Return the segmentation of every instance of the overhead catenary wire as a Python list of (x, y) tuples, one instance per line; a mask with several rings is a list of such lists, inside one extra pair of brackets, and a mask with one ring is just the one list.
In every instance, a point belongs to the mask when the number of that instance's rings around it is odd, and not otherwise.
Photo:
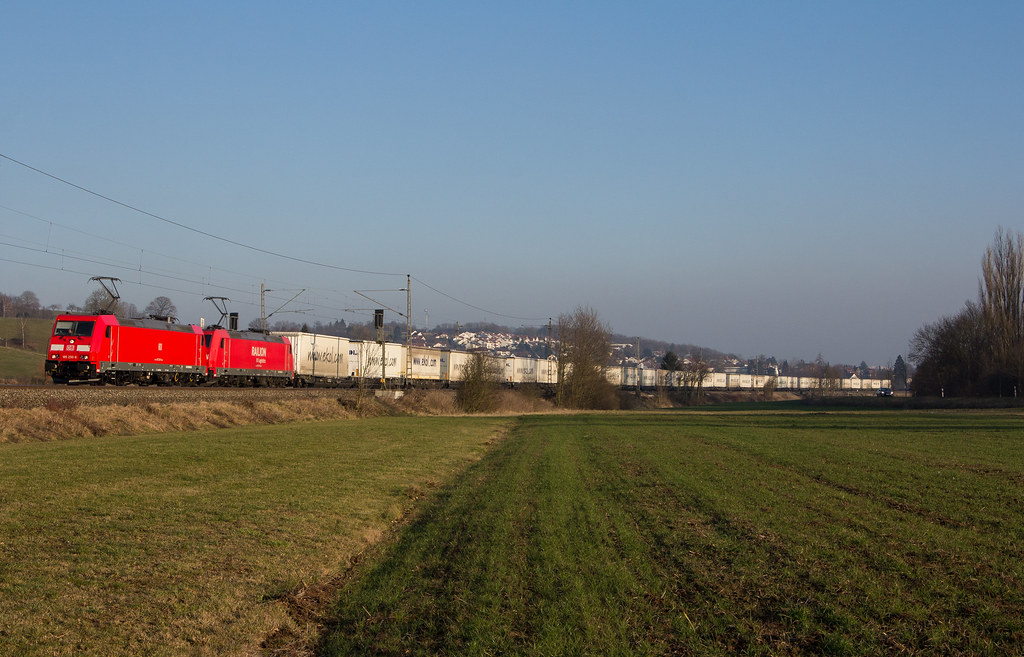
[[(210, 265), (152, 249), (144, 249), (136, 245), (93, 233), (49, 218), (39, 216), (14, 208), (0, 204), (0, 210), (5, 210), (33, 220), (51, 227), (56, 227), (108, 243), (136, 250), (140, 255), (140, 263), (120, 264), (111, 259), (103, 261), (86, 258), (76, 258), (83, 261), (141, 274), (147, 274), (200, 285), (204, 288), (211, 288), (231, 292), (250, 293), (250, 290), (238, 288), (223, 282), (215, 282), (213, 276), (206, 280), (199, 281), (174, 275), (178, 271), (162, 269), (144, 268), (141, 262), (142, 254), (154, 255), (188, 265), (193, 268), (197, 266), (207, 267), (211, 270), (242, 277), (247, 280), (261, 278), (256, 275)], [(4, 242), (0, 244), (64, 258), (76, 259), (74, 254), (84, 255), (83, 252), (72, 249), (53, 247), (48, 238), (46, 243), (27, 240), (14, 236), (6, 236), (12, 239), (34, 244), (37, 248)], [(337, 290), (323, 289), (324, 295), (338, 295), (346, 299), (354, 299), (349, 294)], [(337, 310), (337, 304), (319, 306), (327, 310)], [(285, 283), (290, 287), (298, 289), (298, 285), (294, 283)]]
[(412, 279), (434, 292), (460, 304), (479, 311), (499, 317), (524, 321), (545, 321), (547, 318), (539, 317), (523, 317), (505, 314), (483, 308), (459, 299), (440, 290), (432, 286), (416, 277), (412, 277)]
[(136, 245), (114, 239), (104, 235), (99, 235), (65, 223), (32, 214), (19, 209), (0, 204), (0, 209), (14, 213), (54, 227), (59, 227), (64, 230), (72, 231), (84, 236), (121, 246), (156, 255), (172, 260), (194, 266), (210, 267), (214, 270), (247, 278), (253, 278), (252, 274), (245, 273), (210, 265), (206, 263), (192, 260), (175, 255), (168, 254), (152, 248), (144, 249)]
[[(28, 164), (1, 152), (1, 158), (26, 169), (100, 199), (175, 227), (244, 249), (294, 262), (340, 271), (370, 275), (391, 276), (408, 275), (395, 272), (375, 271), (341, 266), (298, 257), (249, 244), (211, 233), (165, 217), (119, 200)], [(442, 291), (418, 278), (409, 276), (426, 288), (456, 303), (493, 316), (521, 321), (544, 321), (544, 317), (525, 317), (496, 312), (468, 302)], [(35, 219), (40, 219), (26, 213), (22, 213)]]
[[(223, 293), (237, 293), (241, 295), (253, 295), (255, 290), (248, 288), (236, 287), (220, 282), (209, 280), (189, 278), (167, 274), (133, 265), (119, 264), (113, 261), (84, 257), (78, 251), (58, 250), (31, 247), (0, 240), (0, 246), (7, 246), (38, 254), (54, 256), (64, 261), (72, 261), (95, 265), (107, 270), (114, 269), (182, 283), (191, 284), (202, 288), (203, 292), (147, 282), (124, 279), (123, 283), (127, 285), (192, 295), (215, 291)], [(84, 271), (62, 266), (45, 265), (38, 261), (25, 261), (0, 257), (0, 261), (54, 271), (58, 271), (92, 277), (96, 271)], [(338, 306), (310, 301), (304, 302), (324, 311), (339, 312)], [(236, 298), (234, 302), (256, 307), (256, 302), (247, 302)], [(314, 315), (319, 318), (334, 320), (334, 316)]]
[(13, 158), (0, 152), (0, 157), (32, 171), (96, 197), (130, 210), (188, 231), (226, 243), (256, 252), (292, 261), (336, 270), (373, 275), (394, 276), (403, 276), (399, 273), (364, 270), (325, 263), (297, 257), (248, 244), (208, 232), (145, 210), (82, 186)]

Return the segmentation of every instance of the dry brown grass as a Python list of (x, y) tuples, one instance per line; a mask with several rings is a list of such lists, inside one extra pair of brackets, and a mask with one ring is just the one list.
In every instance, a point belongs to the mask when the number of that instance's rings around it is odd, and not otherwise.
[[(445, 416), (450, 415), (464, 415), (458, 404), (454, 390), (416, 390), (407, 393), (396, 406), (403, 411), (416, 414)], [(530, 413), (550, 412), (555, 410), (553, 404), (543, 398), (539, 391), (531, 389), (512, 390), (502, 388), (496, 394), (495, 406), (487, 415), (512, 415)]]
[[(0, 443), (55, 440), (111, 435), (135, 435), (245, 426), (403, 415), (446, 416), (461, 415), (453, 390), (413, 390), (397, 401), (381, 401), (370, 395), (347, 390), (305, 392), (287, 391), (108, 389), (78, 389), (54, 388), (41, 393), (28, 392), (16, 397), (6, 397), (0, 412)], [(490, 415), (508, 415), (554, 411), (554, 407), (535, 390), (503, 390), (498, 393), (497, 407)]]
[(545, 412), (554, 410), (554, 405), (531, 391), (507, 390), (500, 391), (496, 412), (503, 414), (513, 414)]
[(109, 405), (99, 406), (12, 408), (0, 409), (0, 442), (17, 442), (29, 440), (49, 440), (108, 435), (132, 435), (220, 428), (257, 424), (275, 424), (314, 420), (344, 419), (352, 416), (351, 412), (337, 401), (321, 398), (248, 403), (221, 401), (190, 403), (150, 403), (139, 405)]
[(419, 414), (442, 416), (461, 414), (456, 403), (454, 393), (449, 390), (432, 390), (416, 390), (408, 391), (400, 401), (400, 406), (408, 412)]

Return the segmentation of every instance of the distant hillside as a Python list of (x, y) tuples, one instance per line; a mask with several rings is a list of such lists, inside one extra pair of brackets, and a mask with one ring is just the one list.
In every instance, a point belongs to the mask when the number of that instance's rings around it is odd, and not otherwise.
[[(714, 362), (734, 358), (735, 354), (728, 354), (717, 350), (686, 343), (682, 344), (662, 341), (639, 337), (641, 358), (662, 357), (666, 352), (671, 351), (681, 358), (688, 356), (701, 356), (705, 361)], [(638, 337), (619, 334), (612, 334), (611, 343), (619, 345), (630, 345), (633, 350), (629, 355), (635, 356)]]
[(41, 354), (45, 354), (53, 324), (53, 319), (2, 317), (0, 321), (0, 347), (4, 347), (34, 352)]
[(8, 383), (39, 384), (44, 382), (43, 367), (50, 334), (53, 324), (53, 319), (23, 318), (0, 318), (0, 382)]
[(45, 356), (41, 353), (12, 348), (0, 347), (0, 383), (37, 384), (45, 383), (44, 370)]

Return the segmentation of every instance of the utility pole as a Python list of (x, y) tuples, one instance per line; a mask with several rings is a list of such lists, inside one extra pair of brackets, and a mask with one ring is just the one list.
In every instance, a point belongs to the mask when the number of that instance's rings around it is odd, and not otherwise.
[[(412, 322), (411, 315), (412, 302), (411, 301), (411, 275), (407, 274), (407, 288), (380, 290), (354, 290), (355, 293), (377, 304), (383, 305), (386, 309), (406, 318), (406, 328), (405, 332), (406, 338), (406, 354), (407, 356), (405, 377), (407, 377), (411, 368), (411, 358), (410, 343)], [(405, 313), (386, 305), (379, 301), (365, 294), (365, 292), (395, 292), (398, 291), (407, 291), (407, 310)], [(379, 340), (383, 341), (383, 325), (382, 323), (378, 333)], [(383, 309), (375, 310), (375, 322), (377, 317), (376, 312), (381, 313), (381, 322), (383, 322)], [(382, 346), (383, 351), (383, 342), (381, 342)]]
[(407, 294), (406, 331), (406, 356), (405, 375), (406, 385), (408, 385), (408, 381), (411, 374), (412, 366), (411, 338), (412, 322), (411, 280), (411, 275), (407, 274), (407, 285), (406, 290)]
[(642, 364), (640, 356), (641, 352), (640, 337), (637, 337), (636, 352), (637, 363), (636, 372), (636, 396), (640, 398), (641, 394), (642, 374)]
[(381, 390), (386, 390), (386, 344), (384, 338), (384, 309), (375, 309), (374, 322), (377, 333), (377, 340), (381, 350)]
[(272, 292), (273, 290), (266, 289), (264, 283), (261, 283), (261, 295), (260, 326), (261, 330), (265, 335), (267, 332), (266, 316), (265, 305), (265, 296), (267, 292)]

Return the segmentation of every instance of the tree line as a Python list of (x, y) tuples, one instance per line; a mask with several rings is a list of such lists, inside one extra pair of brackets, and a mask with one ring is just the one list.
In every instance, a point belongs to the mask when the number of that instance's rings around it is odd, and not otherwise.
[(958, 313), (943, 317), (918, 329), (911, 340), (909, 358), (916, 366), (913, 383), (914, 394), (953, 396), (1014, 396), (1023, 392), (1024, 376), (1024, 235), (999, 228), (993, 242), (984, 253), (977, 300), (968, 300)]

